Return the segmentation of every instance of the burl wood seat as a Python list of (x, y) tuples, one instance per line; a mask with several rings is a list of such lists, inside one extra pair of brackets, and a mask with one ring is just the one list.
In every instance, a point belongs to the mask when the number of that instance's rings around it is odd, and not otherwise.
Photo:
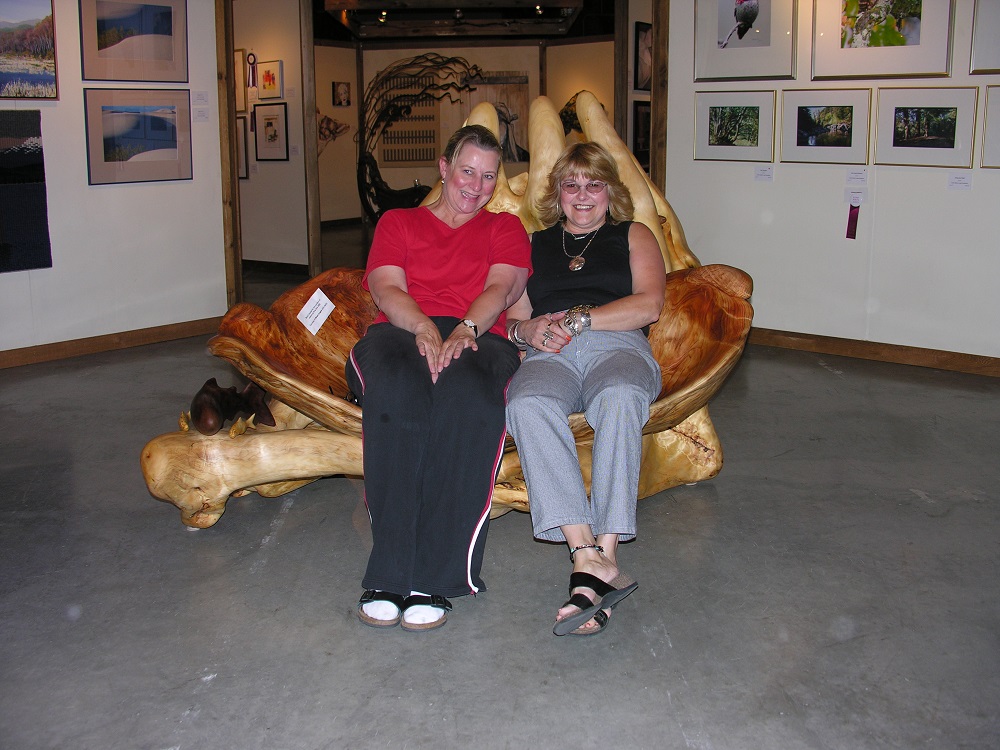
[[(375, 306), (360, 285), (361, 269), (331, 269), (281, 296), (267, 311), (245, 302), (229, 310), (209, 348), (271, 394), (275, 426), (233, 430), (208, 436), (189, 430), (154, 437), (142, 452), (142, 470), (152, 494), (179, 507), (185, 525), (205, 528), (219, 520), (229, 496), (254, 491), (271, 498), (326, 475), (362, 476), (361, 409), (347, 400), (345, 365), (351, 349), (375, 316)], [(710, 478), (722, 468), (722, 451), (706, 407), (740, 357), (751, 325), (751, 279), (743, 271), (724, 265), (701, 266), (688, 248), (679, 220), (614, 133), (601, 106), (588, 91), (577, 94), (577, 112), (586, 138), (601, 143), (613, 153), (636, 204), (636, 218), (655, 231), (669, 269), (663, 311), (648, 338), (662, 369), (662, 389), (645, 426), (639, 495), (642, 499), (667, 488)], [(538, 228), (531, 209), (538, 190), (565, 141), (557, 111), (543, 96), (531, 107), (530, 120), (531, 169), (518, 180), (501, 179), (489, 209), (517, 212), (530, 232)], [(494, 494), (493, 517), (514, 509), (527, 511), (529, 504), (515, 443), (508, 436)], [(336, 306), (315, 337), (296, 317), (318, 287)], [(593, 432), (581, 413), (570, 416), (585, 480), (589, 488)], [(469, 119), (497, 130), (495, 111), (475, 109)], [(438, 187), (426, 199), (435, 199)]]

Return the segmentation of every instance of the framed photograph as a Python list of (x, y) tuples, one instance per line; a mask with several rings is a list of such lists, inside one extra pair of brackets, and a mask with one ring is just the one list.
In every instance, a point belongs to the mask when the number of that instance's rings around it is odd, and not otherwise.
[(651, 91), (652, 60), (652, 27), (651, 23), (635, 22), (634, 54), (634, 89), (640, 91)]
[(247, 112), (247, 85), (246, 74), (247, 68), (246, 53), (246, 49), (235, 49), (234, 54), (233, 66), (234, 74), (235, 110), (238, 114)]
[(53, 0), (0, 0), (0, 18), (4, 22), (0, 29), (0, 48), (4, 52), (0, 64), (0, 99), (32, 99), (53, 100), (58, 99), (53, 16)]
[(84, 96), (89, 185), (192, 179), (190, 94), (188, 90), (92, 89), (84, 88)]
[(237, 154), (238, 179), (249, 179), (249, 174), (248, 133), (248, 118), (244, 115), (237, 115), (236, 120)]
[(812, 80), (863, 78), (948, 76), (950, 68), (952, 0), (870, 0), (866, 2), (833, 2), (829, 0), (814, 0)]
[(985, 168), (1000, 168), (1000, 85), (989, 85), (986, 90), (985, 122), (981, 161), (981, 166)]
[(780, 162), (868, 164), (871, 89), (823, 89), (819, 90), (783, 90), (781, 100)]
[(283, 68), (282, 61), (257, 62), (256, 67), (256, 75), (258, 87), (258, 99), (279, 99), (283, 97)]
[(968, 168), (972, 167), (973, 149), (978, 87), (952, 87), (948, 88), (879, 88), (878, 93), (875, 156), (875, 164)]
[(642, 168), (648, 175), (650, 164), (651, 106), (649, 101), (637, 100), (633, 102), (632, 123), (632, 152)]
[(351, 86), (349, 82), (332, 82), (332, 96), (333, 106), (351, 106)]
[(253, 110), (255, 143), (255, 156), (257, 161), (289, 161), (287, 123), (287, 103), (281, 103), (261, 104), (255, 105)]
[(798, 1), (792, 0), (695, 0), (695, 81), (747, 79), (791, 79), (795, 77), (796, 22)]
[(694, 160), (715, 160), (769, 162), (773, 161), (775, 90), (765, 91), (714, 92), (696, 92)]
[(188, 72), (186, 0), (158, 0), (148, 3), (114, 0), (80, 0), (82, 75), (83, 80), (100, 80), (162, 82), (188, 82)]
[(994, 0), (976, 0), (974, 12), (972, 46), (970, 69), (971, 74), (993, 74), (1000, 73), (1000, 20), (1000, 4)]

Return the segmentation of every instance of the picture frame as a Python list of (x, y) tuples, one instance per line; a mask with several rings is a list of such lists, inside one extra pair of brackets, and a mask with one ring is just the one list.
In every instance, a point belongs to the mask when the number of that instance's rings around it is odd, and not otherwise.
[(954, 0), (921, 0), (920, 19), (890, 21), (871, 15), (850, 16), (846, 25), (842, 23), (842, 3), (825, 0), (814, 0), (812, 80), (866, 78), (919, 77), (949, 76), (950, 72), (952, 16)]
[(255, 145), (255, 157), (257, 161), (289, 161), (287, 115), (287, 103), (256, 104), (253, 109)]
[(772, 162), (774, 155), (774, 138), (775, 90), (755, 91), (696, 92), (694, 160), (706, 160)]
[(351, 84), (348, 82), (341, 82), (335, 81), (331, 83), (332, 106), (351, 106)]
[(650, 100), (634, 100), (632, 115), (632, 153), (644, 171), (648, 174), (650, 166), (651, 109)]
[(1000, 85), (988, 85), (986, 89), (986, 100), (984, 120), (983, 142), (981, 156), (981, 168), (1000, 168)]
[(793, 0), (757, 0), (758, 11), (751, 24), (740, 29), (735, 16), (733, 0), (695, 0), (695, 54), (694, 81), (795, 79), (797, 23), (797, 2)]
[(996, 44), (1000, 36), (1000, 4), (993, 0), (976, 0), (974, 10), (972, 43), (970, 65), (970, 74), (993, 74), (1000, 73), (1000, 44)]
[(237, 174), (239, 179), (249, 179), (248, 125), (248, 116), (239, 114), (236, 118), (237, 163)]
[(833, 163), (863, 165), (869, 161), (871, 89), (786, 89), (781, 94), (780, 162)]
[(652, 64), (652, 23), (635, 22), (634, 28), (633, 85), (635, 91), (651, 91)]
[(256, 63), (256, 77), (258, 88), (258, 99), (278, 99), (283, 98), (283, 64), (281, 60), (276, 60)]
[(150, 2), (128, 2), (116, 0), (80, 0), (80, 21), (82, 72), (83, 80), (139, 81), (144, 82), (188, 82), (187, 13), (186, 0), (154, 0)]
[(84, 99), (89, 185), (95, 185), (192, 179), (191, 118), (190, 93), (187, 89), (158, 89), (154, 90), (132, 89), (84, 88)]
[(876, 112), (875, 164), (959, 168), (972, 168), (978, 87), (956, 87), (922, 88), (879, 88)]
[[(7, 31), (0, 32), (4, 37), (4, 64), (0, 74), (0, 99), (37, 100), (58, 100), (58, 93), (53, 0), (34, 0), (32, 6), (10, 0), (0, 0), (0, 18), (11, 24)], [(23, 33), (29, 26), (31, 31)]]
[(235, 113), (247, 113), (247, 70), (246, 49), (235, 49), (233, 63), (234, 77)]

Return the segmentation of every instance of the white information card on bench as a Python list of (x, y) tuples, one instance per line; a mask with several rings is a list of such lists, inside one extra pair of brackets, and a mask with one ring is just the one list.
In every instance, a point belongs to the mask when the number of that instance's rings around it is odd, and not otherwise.
[(297, 315), (298, 320), (315, 336), (336, 306), (332, 302), (321, 289), (316, 289), (309, 299)]

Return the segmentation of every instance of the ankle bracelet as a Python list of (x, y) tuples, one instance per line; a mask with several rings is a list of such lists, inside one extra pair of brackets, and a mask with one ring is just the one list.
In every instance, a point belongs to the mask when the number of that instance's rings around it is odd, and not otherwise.
[(585, 549), (596, 549), (599, 553), (603, 554), (605, 549), (601, 546), (596, 544), (586, 544), (571, 548), (569, 552), (572, 563), (574, 560), (574, 556), (577, 551)]

